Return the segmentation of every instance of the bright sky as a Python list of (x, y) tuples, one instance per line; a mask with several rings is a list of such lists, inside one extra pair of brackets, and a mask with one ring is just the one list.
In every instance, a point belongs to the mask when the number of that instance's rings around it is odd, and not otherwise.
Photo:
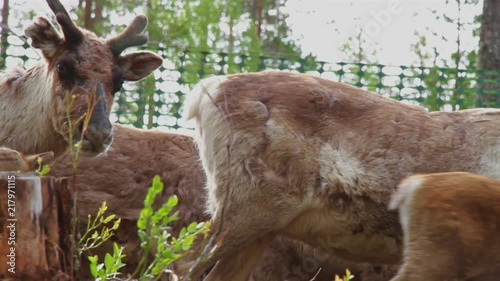
[[(363, 26), (365, 37), (378, 46), (378, 53), (377, 57), (380, 63), (398, 65), (409, 65), (415, 61), (415, 56), (409, 46), (417, 40), (414, 31), (418, 30), (422, 32), (428, 27), (439, 34), (446, 34), (452, 42), (447, 42), (437, 38), (431, 43), (442, 51), (450, 53), (456, 50), (455, 42), (457, 34), (456, 26), (439, 21), (430, 11), (435, 10), (454, 18), (458, 15), (457, 8), (453, 0), (449, 6), (445, 5), (445, 0), (350, 0), (288, 0), (288, 5), (286, 9), (290, 15), (289, 22), (295, 38), (299, 40), (305, 53), (311, 52), (319, 57), (317, 59), (328, 61), (343, 61), (343, 57), (338, 48), (342, 43), (346, 42), (348, 37), (356, 34), (355, 29)], [(477, 39), (472, 39), (472, 32), (469, 26), (461, 33), (464, 49), (471, 49), (478, 44)], [(479, 14), (482, 10), (482, 4), (465, 9), (461, 11), (464, 22), (471, 22), (474, 16)]]

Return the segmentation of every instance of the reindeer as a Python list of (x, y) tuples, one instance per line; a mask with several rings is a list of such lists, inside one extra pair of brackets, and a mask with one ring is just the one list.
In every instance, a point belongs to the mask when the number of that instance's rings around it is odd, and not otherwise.
[(30, 172), (35, 170), (43, 165), (49, 164), (53, 161), (54, 157), (53, 152), (46, 152), (34, 155), (25, 155), (14, 150), (4, 147), (0, 147), (0, 171)]
[(69, 14), (58, 0), (47, 0), (63, 33), (62, 38), (46, 18), (40, 17), (32, 24), (25, 29), (25, 33), (32, 41), (31, 45), (35, 48), (40, 49), (44, 59), (30, 70), (12, 69), (0, 74), (0, 146), (4, 146), (29, 154), (39, 153), (45, 151), (53, 151), (56, 158), (68, 149), (70, 141), (69, 125), (74, 124), (73, 142), (81, 141), (81, 153), (94, 156), (105, 151), (112, 141), (112, 128), (109, 118), (110, 111), (114, 94), (121, 89), (123, 81), (136, 81), (145, 77), (162, 64), (162, 57), (147, 51), (140, 51), (121, 54), (126, 48), (145, 44), (148, 39), (142, 32), (147, 24), (147, 17), (138, 15), (127, 28), (118, 36), (104, 40), (99, 38), (92, 32), (79, 28), (70, 18)]
[(390, 281), (400, 281), (425, 280), (432, 281), (463, 280), (494, 281), (500, 279), (500, 240), (498, 236), (500, 232), (500, 181), (466, 172), (452, 172), (421, 175), (415, 175), (404, 179), (392, 197), (389, 206), (390, 210), (399, 210), (401, 224), (403, 228), (404, 238), (404, 262), (398, 274)]
[[(121, 223), (112, 240), (106, 242), (100, 247), (92, 251), (91, 255), (98, 255), (101, 261), (106, 253), (113, 252), (113, 243), (118, 243), (124, 247), (124, 261), (127, 265), (124, 269), (124, 274), (133, 273), (144, 254), (140, 247), (140, 240), (137, 233), (137, 221), (144, 204), (143, 200), (154, 175), (160, 175), (165, 185), (164, 191), (159, 194), (154, 208), (158, 207), (174, 193), (180, 200), (175, 209), (179, 214), (179, 219), (171, 224), (171, 233), (176, 237), (181, 229), (193, 221), (202, 222), (210, 219), (204, 208), (205, 201), (204, 186), (205, 178), (192, 137), (163, 131), (138, 129), (118, 124), (113, 124), (114, 140), (108, 152), (100, 157), (82, 157), (78, 159), (76, 177), (78, 220), (80, 230), (84, 230), (87, 226), (88, 215), (94, 215), (104, 200), (107, 204), (109, 214), (114, 214), (121, 218)], [(309, 281), (315, 276), (315, 281), (332, 281), (335, 274), (343, 274), (348, 267), (355, 276), (357, 281), (386, 281), (396, 274), (398, 268), (392, 269), (343, 261), (319, 249), (313, 248), (301, 242), (283, 237), (274, 241), (252, 273), (252, 280), (265, 281), (287, 280), (292, 281)], [(60, 177), (70, 177), (73, 173), (73, 164), (67, 152), (53, 162), (49, 175)], [(83, 253), (81, 263), (80, 280), (94, 280), (89, 271), (87, 253)], [(183, 264), (174, 263), (173, 269), (175, 273)]]
[(497, 133), (500, 123), (500, 109), (477, 109), (454, 112), (428, 112), (421, 107), (409, 105), (341, 83), (307, 75), (275, 71), (265, 72), (211, 77), (198, 83), (187, 97), (184, 114), (186, 118), (195, 120), (195, 141), (199, 149), (202, 165), (207, 177), (207, 208), (212, 218), (212, 234), (217, 244), (203, 260), (190, 272), (179, 272), (195, 279), (210, 266), (218, 262), (205, 280), (221, 280), (244, 281), (264, 251), (276, 236), (285, 236), (300, 240), (346, 260), (376, 264), (396, 264), (400, 262), (402, 249), (402, 232), (396, 212), (387, 211), (387, 205), (391, 194), (401, 179), (415, 173), (466, 171), (500, 179), (500, 138)]

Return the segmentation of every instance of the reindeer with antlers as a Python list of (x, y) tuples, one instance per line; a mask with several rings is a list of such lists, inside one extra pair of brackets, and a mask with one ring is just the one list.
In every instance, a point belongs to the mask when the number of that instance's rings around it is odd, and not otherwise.
[[(112, 142), (112, 127), (109, 116), (114, 94), (121, 89), (123, 81), (137, 81), (147, 76), (162, 64), (161, 56), (147, 51), (138, 51), (122, 54), (126, 48), (145, 44), (149, 38), (143, 32), (147, 24), (147, 17), (138, 15), (127, 28), (118, 36), (104, 40), (89, 31), (78, 27), (71, 19), (67, 11), (58, 0), (47, 0), (63, 33), (62, 38), (52, 24), (45, 18), (41, 17), (25, 29), (26, 35), (31, 38), (33, 47), (41, 50), (44, 59), (34, 67), (28, 70), (12, 69), (0, 74), (0, 146), (4, 146), (29, 154), (53, 151), (56, 158), (68, 149), (71, 135), (74, 142), (81, 141), (81, 153), (93, 156), (105, 151)], [(70, 134), (70, 127), (74, 123), (75, 134)]]

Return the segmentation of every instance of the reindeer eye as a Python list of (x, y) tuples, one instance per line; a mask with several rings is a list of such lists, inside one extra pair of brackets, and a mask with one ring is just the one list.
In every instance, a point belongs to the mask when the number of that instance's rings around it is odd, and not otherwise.
[(62, 63), (58, 63), (57, 66), (57, 70), (59, 74), (65, 74), (67, 71), (67, 67)]
[(56, 72), (58, 77), (64, 88), (68, 89), (72, 89), (74, 87), (79, 85), (79, 80), (84, 80), (84, 77), (83, 77), (77, 73), (76, 68), (77, 64), (75, 60), (70, 53), (57, 61), (55, 67), (54, 72)]

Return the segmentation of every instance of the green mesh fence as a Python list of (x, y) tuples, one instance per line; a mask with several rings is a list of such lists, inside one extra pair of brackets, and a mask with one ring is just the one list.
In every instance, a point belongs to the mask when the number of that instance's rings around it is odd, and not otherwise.
[[(245, 54), (235, 54), (167, 49), (152, 50), (165, 57), (164, 63), (153, 75), (138, 83), (125, 83), (123, 89), (116, 95), (112, 118), (117, 122), (143, 128), (151, 128), (160, 127), (172, 129), (190, 128), (190, 124), (185, 123), (180, 116), (183, 101), (185, 96), (196, 82), (205, 76), (275, 69), (285, 71), (307, 73), (325, 78), (343, 82), (404, 102), (422, 105), (430, 110), (457, 110), (481, 106), (500, 107), (500, 92), (497, 87), (490, 86), (500, 84), (500, 71), (461, 70), (435, 67), (431, 68), (408, 66), (392, 66), (376, 64), (342, 63), (333, 63), (300, 58), (284, 58), (260, 56)], [(17, 65), (27, 67), (34, 65), (40, 58), (39, 54), (31, 49), (25, 41), (13, 36), (9, 36), (7, 52), (5, 57), (0, 58), (0, 68)]]

